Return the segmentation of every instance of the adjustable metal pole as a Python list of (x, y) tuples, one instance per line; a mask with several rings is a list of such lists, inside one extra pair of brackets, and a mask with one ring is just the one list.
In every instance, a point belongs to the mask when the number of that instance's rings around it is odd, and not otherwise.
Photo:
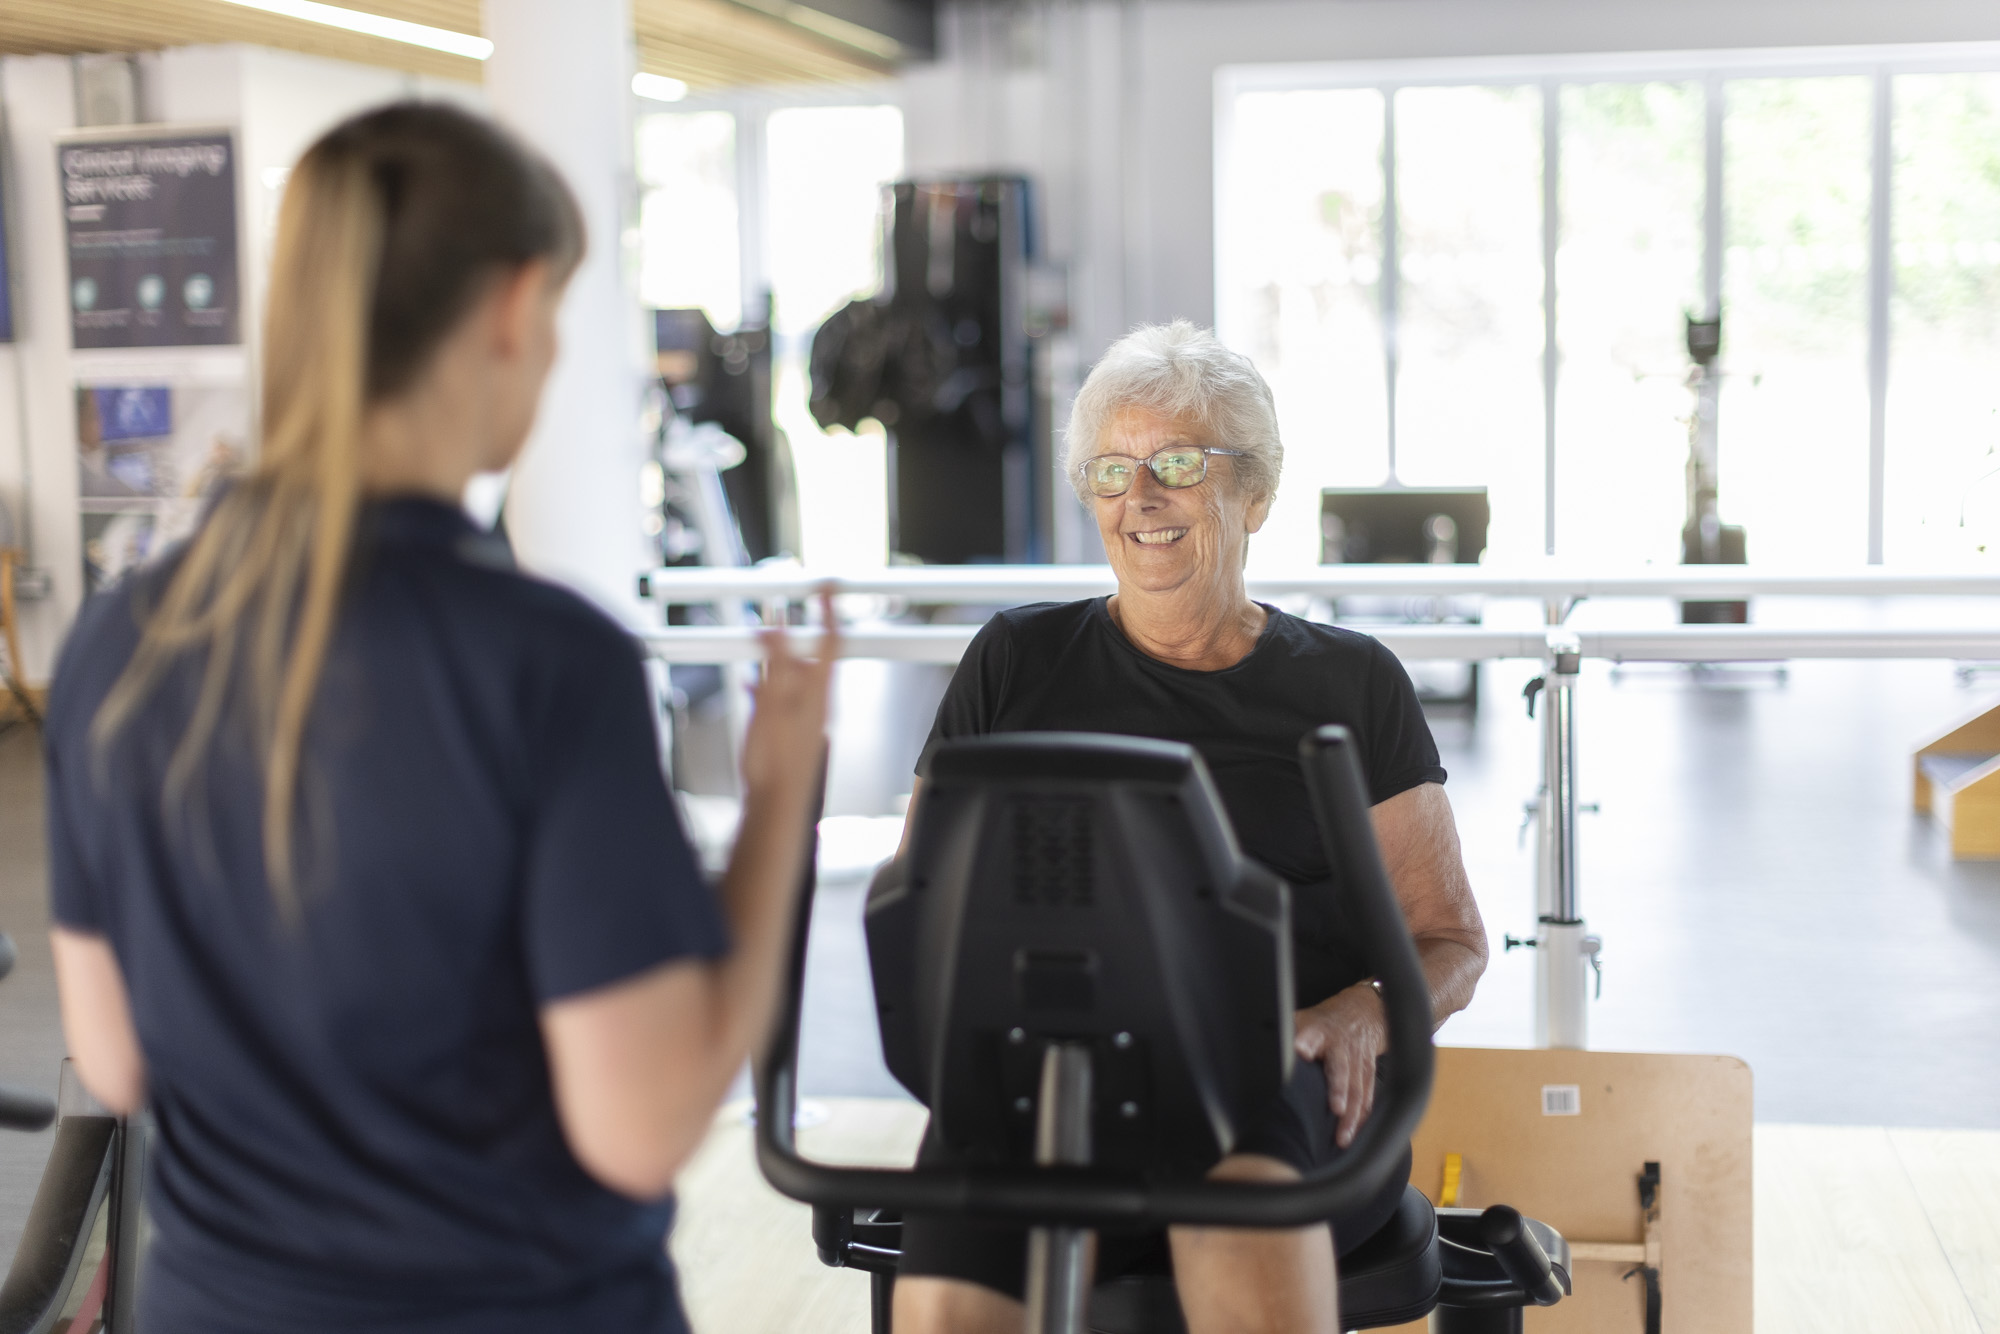
[(1543, 789), (1540, 799), (1540, 875), (1536, 961), (1535, 1041), (1539, 1047), (1582, 1048), (1587, 1045), (1587, 994), (1585, 974), (1594, 961), (1597, 941), (1586, 935), (1578, 901), (1576, 824), (1577, 820), (1575, 690), (1581, 663), (1580, 645), (1574, 633), (1551, 632), (1545, 670), (1543, 725)]
[[(1076, 1227), (1035, 1227), (1029, 1234), (1026, 1334), (1087, 1334), (1087, 1308), (1094, 1275), (1095, 1231)], [(1090, 1047), (1077, 1043), (1053, 1043), (1044, 1049), (1037, 1106), (1035, 1160), (1038, 1166), (1087, 1166), (1091, 1160), (1092, 1067)]]

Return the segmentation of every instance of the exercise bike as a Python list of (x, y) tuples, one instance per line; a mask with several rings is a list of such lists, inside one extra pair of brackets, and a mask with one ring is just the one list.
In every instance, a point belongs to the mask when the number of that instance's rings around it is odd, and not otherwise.
[[(1308, 1226), (1354, 1208), (1386, 1188), (1428, 1100), (1433, 1062), (1429, 993), (1377, 851), (1350, 734), (1328, 726), (1302, 740), (1301, 761), (1344, 900), (1338, 907), (1381, 986), (1390, 1036), (1374, 1111), (1347, 1153), (1320, 1172), (1287, 1184), (1210, 1181), (1202, 1175), (1283, 1085), (1291, 1063), (1290, 887), (1242, 855), (1203, 761), (1189, 746), (1121, 737), (1051, 733), (996, 736), (949, 744), (936, 751), (907, 854), (885, 866), (870, 889), (867, 924), (884, 1048), (891, 1071), (932, 1110), (933, 1129), (967, 1166), (870, 1169), (813, 1164), (795, 1150), (796, 1059), (812, 873), (800, 902), (777, 1031), (757, 1073), (759, 1165), (777, 1190), (814, 1206), (813, 1235), (822, 1262), (871, 1274), (874, 1331), (887, 1334), (904, 1211), (947, 1213), (1029, 1225), (1027, 1329), (1034, 1334), (1179, 1334), (1186, 1329), (1170, 1274), (1135, 1274), (1095, 1283), (1093, 1229), (1191, 1224), (1268, 1228)], [(1340, 1328), (1354, 1330), (1424, 1318), (1443, 1334), (1518, 1332), (1524, 1306), (1554, 1304), (1570, 1292), (1568, 1247), (1557, 1231), (1502, 1204), (1482, 1211), (1441, 1209), (1407, 1186), (1393, 1218), (1339, 1264)]]

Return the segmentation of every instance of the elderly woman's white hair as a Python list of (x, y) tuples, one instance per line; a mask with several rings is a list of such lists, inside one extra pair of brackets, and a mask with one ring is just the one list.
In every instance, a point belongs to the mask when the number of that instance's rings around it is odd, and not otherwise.
[(1211, 438), (1201, 443), (1242, 452), (1234, 462), (1237, 481), (1254, 500), (1268, 499), (1277, 491), (1284, 456), (1270, 388), (1249, 359), (1227, 348), (1213, 333), (1182, 319), (1167, 324), (1140, 326), (1112, 345), (1092, 370), (1075, 400), (1067, 435), (1066, 469), (1070, 482), (1086, 505), (1095, 499), (1084, 486), (1079, 471), (1081, 463), (1106, 451), (1098, 446), (1104, 427), (1125, 407), (1140, 407), (1169, 418), (1196, 422)]

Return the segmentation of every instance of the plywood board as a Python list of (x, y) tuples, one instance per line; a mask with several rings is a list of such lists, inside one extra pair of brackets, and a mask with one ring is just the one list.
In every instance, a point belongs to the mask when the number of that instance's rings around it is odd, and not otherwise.
[[(1542, 1050), (1447, 1048), (1438, 1051), (1438, 1076), (1429, 1111), (1414, 1140), (1413, 1183), (1437, 1200), (1445, 1153), (1457, 1152), (1464, 1162), (1459, 1203), (1474, 1207), (1507, 1202), (1580, 1242), (1635, 1243), (1643, 1240), (1636, 1182), (1645, 1161), (1662, 1163), (1663, 1334), (1751, 1334), (1753, 1316), (1752, 1093), (1749, 1067), (1732, 1057)], [(1585, 1260), (1574, 1267), (1575, 1294), (1557, 1307), (1527, 1311), (1526, 1328), (1536, 1334), (1643, 1334), (1643, 1293), (1638, 1279), (1623, 1281), (1630, 1263)], [(1575, 1085), (1580, 1105), (1576, 1115), (1544, 1115), (1543, 1089)]]
[[(811, 1208), (780, 1196), (764, 1179), (754, 1163), (753, 1130), (742, 1103), (725, 1107), (676, 1186), (681, 1208), (670, 1246), (682, 1279), (683, 1297), (695, 1334), (869, 1334), (870, 1282), (864, 1274), (822, 1266), (810, 1237)], [(821, 1123), (802, 1125), (798, 1136), (801, 1152), (813, 1160), (854, 1165), (908, 1166), (913, 1160), (928, 1115), (920, 1105), (891, 1099), (810, 1099), (807, 1120), (824, 1113)]]

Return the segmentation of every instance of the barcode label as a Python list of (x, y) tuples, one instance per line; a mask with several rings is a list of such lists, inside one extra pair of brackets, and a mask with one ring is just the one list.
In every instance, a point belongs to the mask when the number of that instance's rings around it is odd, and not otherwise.
[(1542, 1089), (1542, 1110), (1544, 1116), (1579, 1116), (1581, 1111), (1580, 1087), (1576, 1085), (1544, 1085)]

